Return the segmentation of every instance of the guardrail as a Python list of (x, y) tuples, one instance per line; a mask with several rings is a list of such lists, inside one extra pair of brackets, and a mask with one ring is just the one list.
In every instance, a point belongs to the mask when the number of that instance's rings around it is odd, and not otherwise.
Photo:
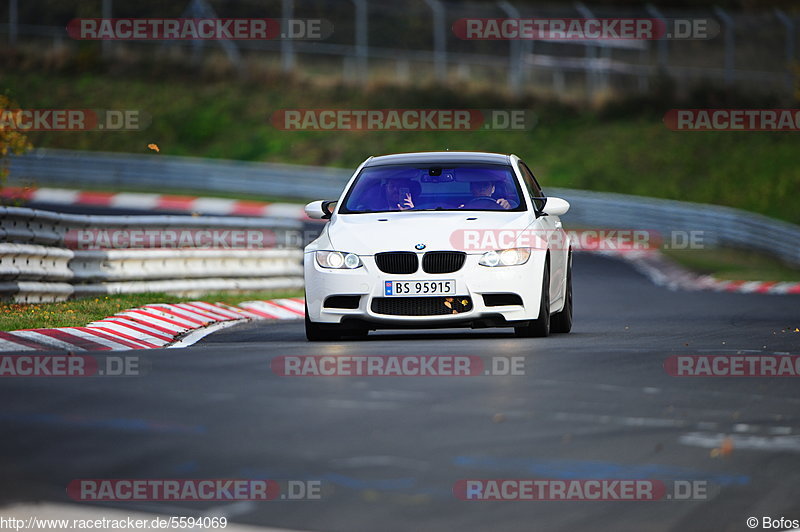
[[(114, 293), (163, 292), (192, 296), (211, 291), (241, 291), (302, 288), (301, 243), (302, 222), (294, 219), (172, 216), (104, 216), (65, 214), (18, 207), (0, 207), (0, 297), (25, 302), (64, 300), (73, 297)], [(218, 232), (223, 234), (248, 231), (260, 237), (269, 236), (267, 242), (259, 241), (257, 247), (247, 249), (250, 239), (222, 239), (223, 247), (179, 247), (181, 242), (175, 241), (175, 247), (160, 247), (162, 241), (141, 239), (136, 249), (84, 249), (75, 233), (114, 232), (129, 234), (131, 230), (162, 234), (187, 230), (192, 234)]]
[[(212, 193), (224, 191), (267, 196), (279, 196), (303, 199), (337, 198), (351, 173), (347, 170), (322, 167), (217, 160), (157, 155), (140, 155), (101, 153), (64, 150), (38, 150), (27, 155), (10, 158), (11, 183), (90, 185), (111, 190), (121, 188), (188, 189)], [(549, 194), (567, 199), (572, 207), (564, 219), (566, 226), (650, 229), (666, 233), (674, 231), (702, 231), (705, 245), (722, 245), (756, 250), (774, 255), (791, 264), (800, 265), (800, 226), (784, 222), (746, 211), (725, 207), (620, 194), (566, 189), (546, 188)], [(55, 231), (45, 218), (39, 217), (32, 225), (12, 230), (37, 233), (36, 242), (46, 243)], [(278, 219), (269, 219), (263, 223), (274, 226)], [(136, 223), (142, 223), (144, 218), (136, 216)], [(63, 219), (71, 215), (54, 215)], [(153, 217), (163, 221), (169, 217)]]
[(310, 198), (338, 196), (352, 172), (335, 168), (158, 155), (111, 153), (48, 149), (40, 149), (23, 156), (9, 158), (10, 184), (69, 184), (93, 187), (130, 188), (141, 190), (193, 190), (217, 193), (233, 193), (291, 198)]
[(620, 194), (549, 188), (548, 193), (568, 200), (572, 206), (564, 218), (565, 226), (601, 227), (655, 230), (666, 236), (675, 231), (686, 232), (697, 231), (705, 247), (727, 246), (759, 251), (775, 256), (790, 264), (800, 266), (800, 226), (774, 219), (758, 214), (728, 207), (642, 197)]

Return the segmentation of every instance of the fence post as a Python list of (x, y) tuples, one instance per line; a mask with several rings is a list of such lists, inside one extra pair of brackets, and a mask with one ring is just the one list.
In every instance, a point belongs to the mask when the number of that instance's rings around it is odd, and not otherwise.
[(787, 77), (787, 87), (791, 95), (794, 88), (794, 79), (792, 70), (794, 61), (795, 49), (795, 26), (794, 21), (781, 10), (777, 8), (774, 11), (775, 15), (784, 26), (786, 30), (786, 41), (785, 46)]
[(441, 81), (446, 81), (446, 43), (447, 29), (445, 17), (445, 10), (444, 6), (440, 0), (425, 0), (432, 11), (433, 17), (434, 58), (436, 78)]
[[(668, 67), (668, 40), (665, 35), (662, 35), (657, 44), (658, 61), (659, 67), (662, 72), (666, 72)], [(660, 19), (666, 26), (666, 20), (662, 13), (652, 4), (647, 4), (645, 7), (648, 13), (651, 17)]]
[(18, 0), (10, 0), (9, 5), (9, 34), (8, 32), (9, 43), (11, 46), (15, 46), (17, 41), (18, 31)]
[(733, 85), (734, 81), (735, 53), (734, 19), (725, 11), (719, 7), (715, 7), (714, 11), (722, 20), (725, 26), (725, 56), (724, 60), (725, 64), (725, 83), (728, 85)]
[[(282, 68), (283, 72), (289, 72), (295, 69), (295, 61), (293, 41), (289, 37), (281, 39), (280, 47)], [(293, 18), (294, 4), (293, 0), (282, 0), (282, 24), (288, 24), (289, 19)]]
[[(518, 38), (510, 41), (509, 51), (508, 78), (508, 84), (510, 92), (515, 96), (519, 95), (521, 87), (522, 61), (521, 62), (522, 51), (522, 41)], [(520, 19), (520, 11), (506, 0), (502, 0), (497, 4), (505, 13), (510, 18)]]
[[(597, 79), (596, 62), (595, 60), (597, 56), (597, 46), (592, 44), (591, 45), (587, 40), (586, 49), (587, 69), (586, 67), (588, 100), (592, 100), (596, 89)], [(580, 2), (576, 2), (574, 6), (581, 16), (588, 18), (595, 18), (587, 6)]]
[[(112, 18), (112, 0), (102, 0), (101, 15), (102, 19), (108, 19)], [(111, 41), (107, 39), (103, 39), (101, 42), (101, 54), (104, 59), (108, 59), (110, 55), (111, 49)]]
[(366, 81), (368, 77), (368, 7), (367, 0), (353, 0), (356, 12), (356, 54), (358, 62), (358, 75), (361, 81)]

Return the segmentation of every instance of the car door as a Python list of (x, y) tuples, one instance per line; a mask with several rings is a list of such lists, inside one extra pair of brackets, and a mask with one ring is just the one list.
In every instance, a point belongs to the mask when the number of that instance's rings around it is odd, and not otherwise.
[(539, 215), (532, 227), (546, 235), (550, 252), (550, 288), (551, 304), (558, 303), (560, 299), (564, 297), (565, 285), (563, 281), (565, 277), (568, 257), (568, 247), (565, 233), (559, 217), (542, 213), (542, 209), (546, 204), (545, 195), (528, 166), (521, 159), (518, 164), (527, 191), (532, 200)]

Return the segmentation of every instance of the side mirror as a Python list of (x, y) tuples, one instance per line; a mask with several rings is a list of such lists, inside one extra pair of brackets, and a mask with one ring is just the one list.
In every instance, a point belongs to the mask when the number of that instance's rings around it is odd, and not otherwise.
[(307, 216), (313, 219), (329, 219), (332, 215), (336, 205), (337, 201), (323, 200), (318, 200), (307, 204), (304, 209)]
[(543, 210), (542, 208), (543, 213), (550, 215), (559, 216), (563, 215), (569, 211), (570, 205), (566, 200), (560, 198), (554, 197), (548, 197), (545, 204)]

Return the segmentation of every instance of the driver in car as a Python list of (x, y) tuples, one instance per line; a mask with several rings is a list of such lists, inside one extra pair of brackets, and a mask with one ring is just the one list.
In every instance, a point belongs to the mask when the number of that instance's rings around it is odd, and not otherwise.
[[(490, 181), (478, 181), (470, 183), (470, 191), (473, 197), (468, 203), (475, 203), (480, 200), (488, 200), (494, 202), (504, 209), (510, 209), (511, 205), (507, 199), (503, 198), (493, 198), (492, 195), (495, 191), (495, 185)], [(458, 208), (464, 208), (466, 204), (462, 204)]]
[(412, 196), (413, 182), (407, 179), (396, 178), (387, 180), (385, 188), (385, 199), (389, 210), (397, 209), (402, 210), (412, 209), (415, 207)]

